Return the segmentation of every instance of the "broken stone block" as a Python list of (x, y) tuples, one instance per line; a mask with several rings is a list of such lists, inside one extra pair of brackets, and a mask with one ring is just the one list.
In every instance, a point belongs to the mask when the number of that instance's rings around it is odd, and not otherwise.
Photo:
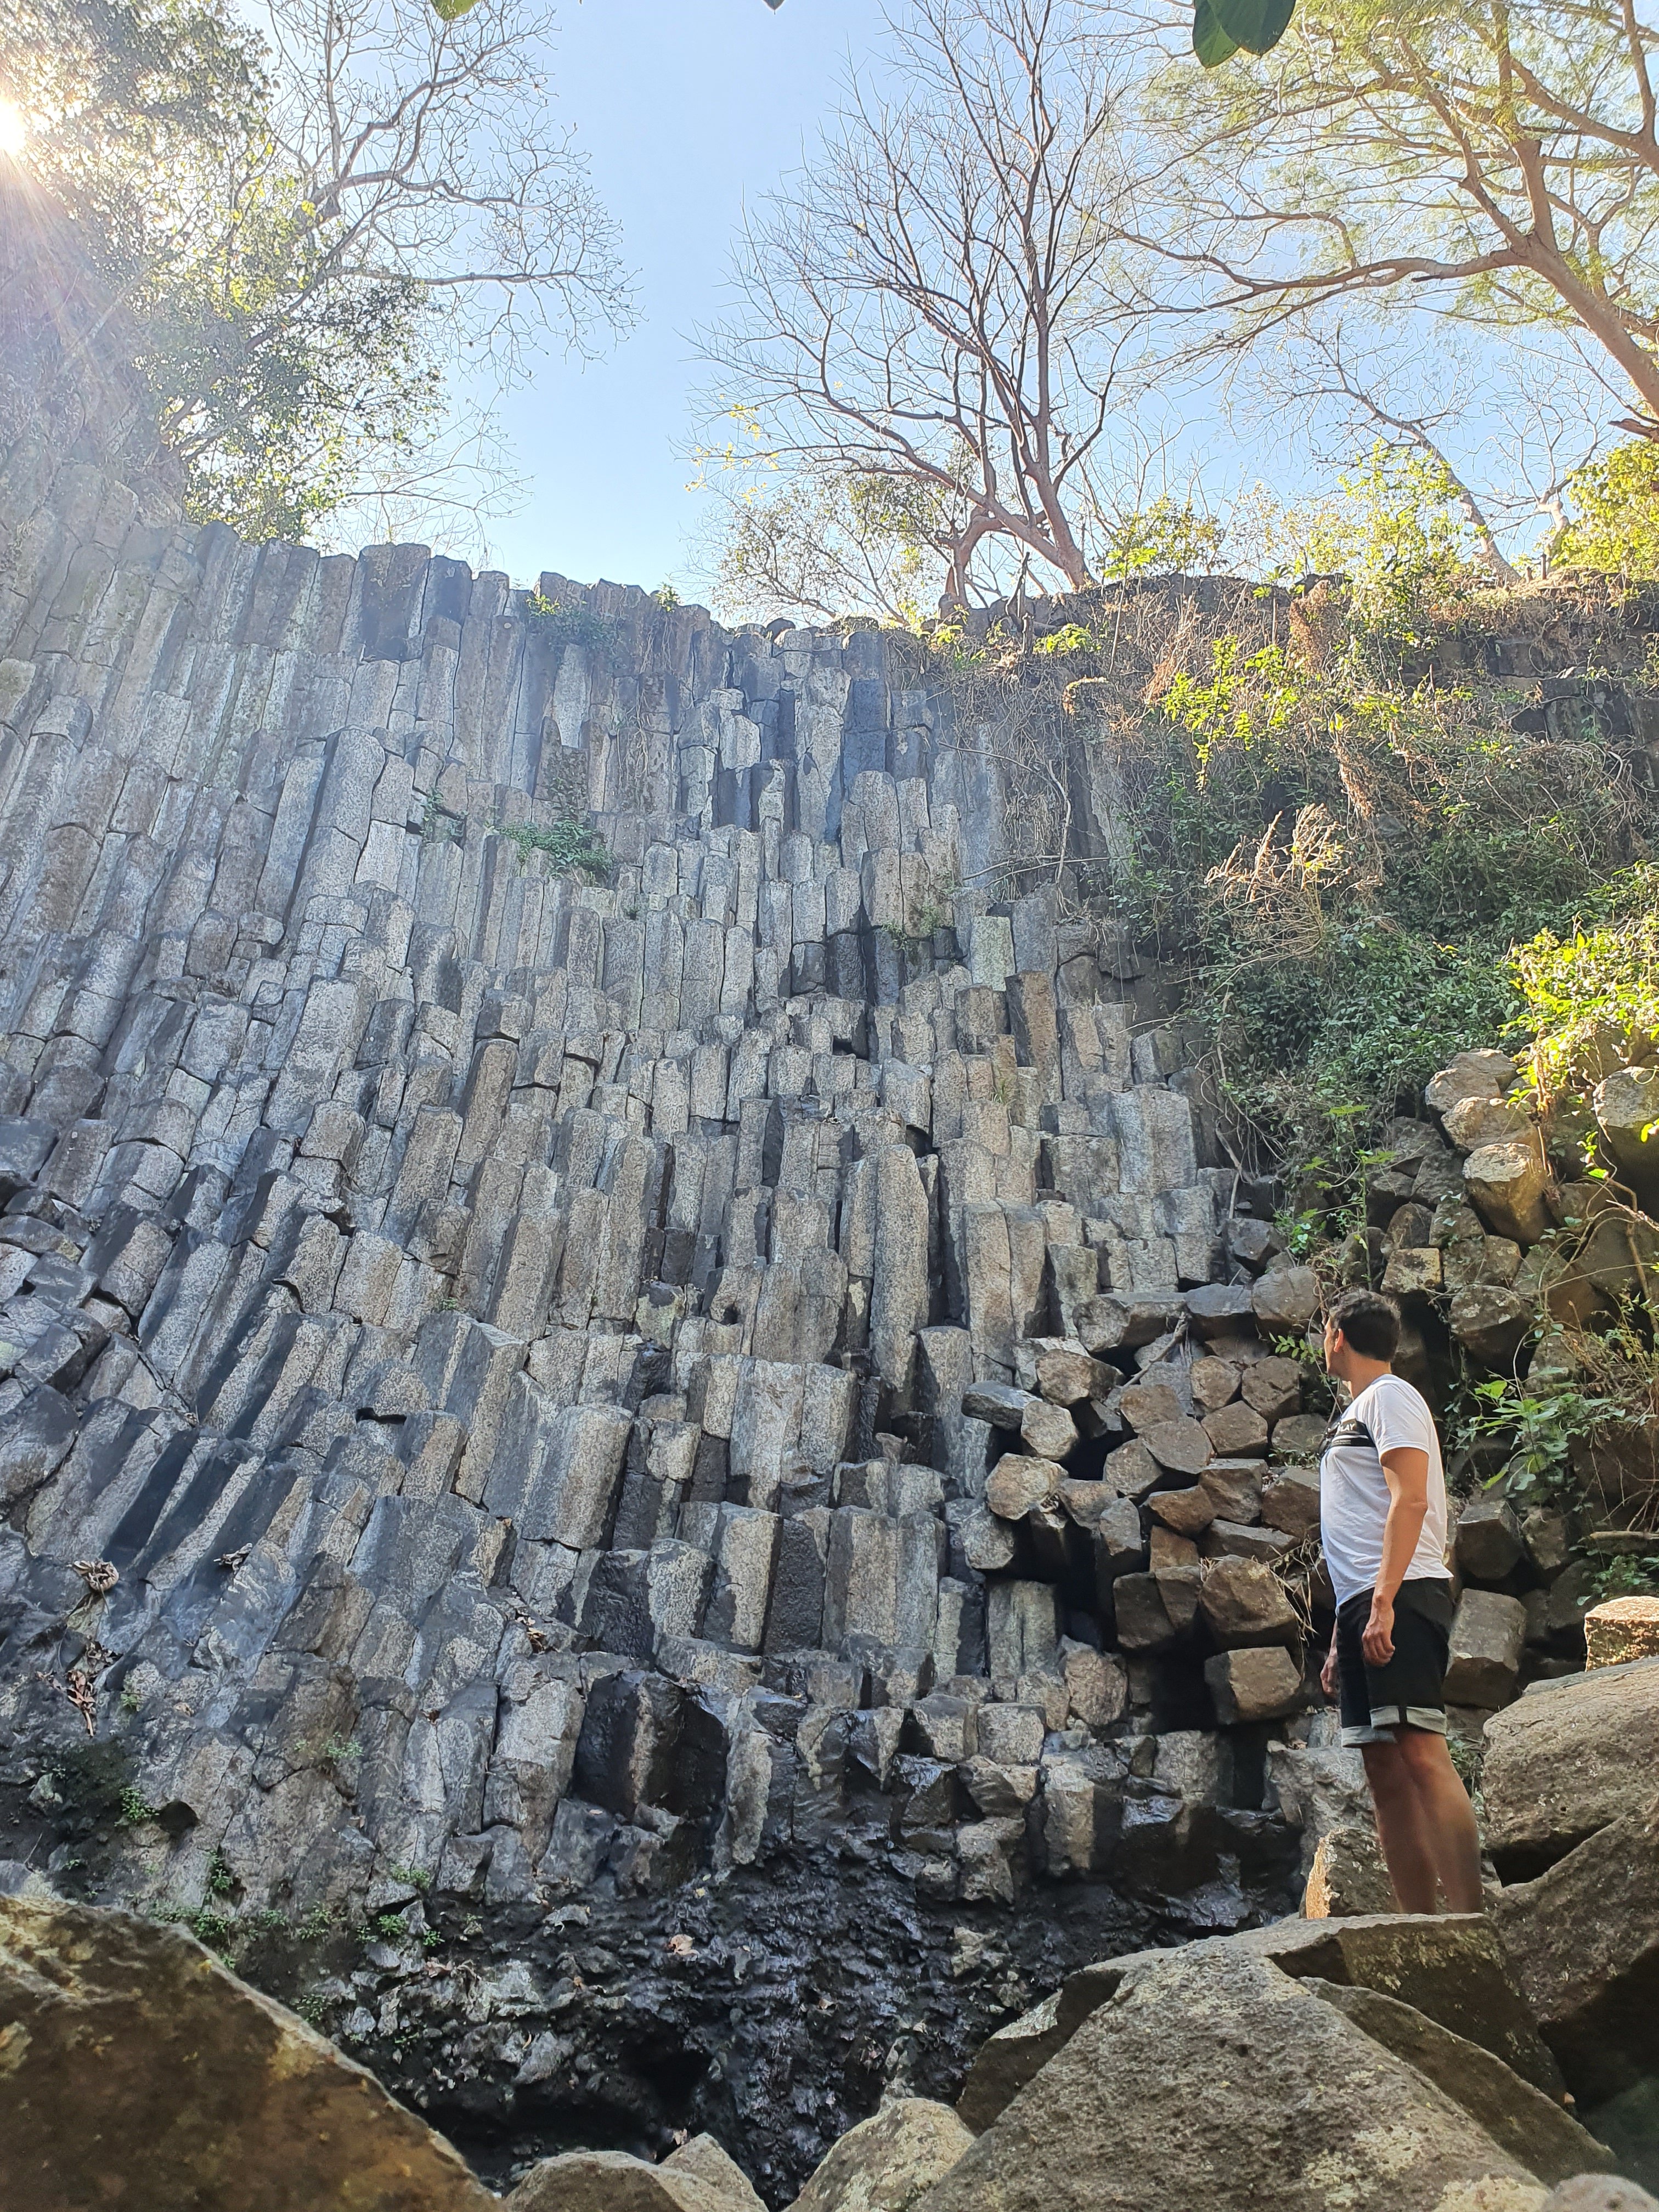
[(1154, 1492), (1148, 1504), (1156, 1520), (1182, 1535), (1196, 1539), (1217, 1516), (1217, 1504), (1209, 1492), (1201, 1485), (1182, 1489), (1165, 1490)]
[(1120, 1719), (1127, 1708), (1128, 1692), (1127, 1671), (1121, 1659), (1065, 1638), (1059, 1647), (1071, 1713), (1087, 1728), (1103, 1730)]
[(1291, 1539), (1283, 1532), (1253, 1524), (1237, 1523), (1218, 1518), (1205, 1533), (1200, 1543), (1200, 1556), (1206, 1559), (1242, 1558), (1263, 1560), (1271, 1565), (1291, 1548)]
[(1388, 1258), (1381, 1287), (1387, 1295), (1401, 1299), (1428, 1297), (1442, 1286), (1442, 1255), (1438, 1248), (1426, 1245), (1417, 1249), (1395, 1249)]
[(1020, 1431), (1022, 1439), (1031, 1453), (1046, 1461), (1062, 1462), (1076, 1449), (1080, 1439), (1076, 1424), (1066, 1407), (1036, 1398), (1030, 1402), (1022, 1418)]
[(1320, 1452), (1329, 1425), (1322, 1415), (1304, 1413), (1289, 1415), (1274, 1424), (1271, 1436), (1271, 1455), (1279, 1460), (1307, 1460)]
[[(920, 2098), (896, 2098), (885, 2102), (874, 2116), (860, 2123), (838, 2140), (796, 2198), (790, 2212), (852, 2212), (852, 2207), (867, 2208), (867, 2212), (903, 2212), (946, 2175), (973, 2142), (973, 2136), (959, 2117), (947, 2106)], [(723, 2205), (709, 2212), (726, 2212)]]
[(1134, 1438), (1109, 1453), (1103, 1465), (1102, 1480), (1121, 1497), (1138, 1502), (1164, 1480), (1164, 1468), (1140, 1438)]
[(1496, 1285), (1475, 1282), (1454, 1291), (1449, 1318), (1453, 1336), (1470, 1354), (1486, 1366), (1506, 1370), (1536, 1324), (1536, 1315), (1528, 1301), (1513, 1291)]
[(1223, 1458), (1266, 1455), (1270, 1431), (1267, 1419), (1246, 1401), (1239, 1400), (1206, 1415), (1201, 1422), (1213, 1452)]
[(1659, 1595), (1632, 1595), (1602, 1601), (1584, 1615), (1587, 1670), (1623, 1664), (1627, 1661), (1659, 1656)]
[(1300, 1410), (1303, 1369), (1299, 1362), (1277, 1354), (1252, 1362), (1243, 1372), (1242, 1393), (1245, 1401), (1272, 1424)]
[(1120, 1577), (1113, 1587), (1118, 1641), (1124, 1650), (1147, 1656), (1172, 1649), (1190, 1637), (1197, 1614), (1200, 1582), (1200, 1570), (1195, 1565), (1160, 1569), (1152, 1573)]
[(1537, 1140), (1528, 1139), (1486, 1146), (1471, 1153), (1463, 1164), (1463, 1180), (1469, 1200), (1489, 1230), (1524, 1246), (1536, 1243), (1551, 1224), (1545, 1196), (1550, 1186), (1549, 1170)]
[(1210, 1440), (1202, 1425), (1188, 1416), (1152, 1423), (1139, 1439), (1161, 1468), (1170, 1473), (1195, 1475), (1204, 1468), (1212, 1455)]
[(1031, 1510), (1055, 1502), (1065, 1468), (1048, 1458), (1005, 1453), (988, 1479), (985, 1502), (990, 1511), (1006, 1522), (1020, 1521)]
[(1374, 1827), (1340, 1824), (1327, 1831), (1318, 1840), (1304, 1890), (1303, 1911), (1305, 1919), (1316, 1920), (1395, 1912), (1397, 1903)]
[(1221, 1459), (1211, 1462), (1200, 1478), (1200, 1485), (1214, 1504), (1217, 1517), (1247, 1524), (1259, 1519), (1264, 1470), (1258, 1462)]
[(1282, 1584), (1264, 1562), (1240, 1559), (1224, 1559), (1206, 1565), (1198, 1600), (1212, 1634), (1224, 1649), (1273, 1644), (1291, 1644), (1299, 1640), (1300, 1626)]
[(1219, 1409), (1238, 1395), (1243, 1370), (1234, 1361), (1203, 1355), (1193, 1362), (1188, 1379), (1200, 1419)]
[(1034, 1705), (1005, 1704), (988, 1700), (980, 1707), (976, 1719), (979, 1756), (1000, 1767), (1034, 1766), (1041, 1755), (1045, 1730), (1043, 1713)]
[(0, 1896), (0, 2023), (9, 2056), (6, 2114), (0, 2122), (9, 2184), (20, 2206), (106, 2203), (112, 2179), (137, 2201), (179, 2204), (222, 2202), (227, 2173), (234, 2173), (234, 2201), (249, 2212), (354, 2203), (407, 2212), (484, 2212), (494, 2202), (452, 2147), (310, 2027), (239, 1979), (181, 1928), (58, 1899)]
[(1659, 1762), (1659, 1665), (1643, 1659), (1536, 1685), (1486, 1723), (1482, 1784), (1489, 1848), (1501, 1878), (1507, 1883), (1528, 1881), (1596, 1831), (1643, 1813), (1652, 1798)]
[(1480, 1493), (1463, 1506), (1457, 1521), (1455, 1544), (1455, 1560), (1463, 1572), (1479, 1582), (1495, 1583), (1503, 1581), (1518, 1565), (1523, 1553), (1519, 1522), (1505, 1499), (1489, 1492)]
[(1255, 1310), (1249, 1286), (1204, 1283), (1184, 1293), (1184, 1304), (1194, 1334), (1201, 1340), (1210, 1340), (1249, 1330)]
[(1642, 1066), (1619, 1069), (1604, 1079), (1593, 1093), (1592, 1105), (1602, 1138), (1622, 1173), (1645, 1195), (1659, 1179), (1659, 1066)]
[(1176, 1389), (1170, 1383), (1155, 1381), (1139, 1381), (1125, 1387), (1118, 1401), (1121, 1416), (1136, 1436), (1144, 1437), (1152, 1426), (1187, 1417), (1188, 1410)]
[(1032, 1403), (1030, 1394), (1006, 1384), (976, 1383), (963, 1395), (962, 1410), (969, 1418), (987, 1423), (1000, 1430), (1018, 1431), (1026, 1409)]
[(1516, 1694), (1526, 1631), (1526, 1610), (1521, 1601), (1492, 1591), (1470, 1588), (1462, 1592), (1454, 1619), (1445, 1691), (1447, 1703), (1492, 1710), (1509, 1705)]
[(1425, 1100), (1431, 1111), (1443, 1116), (1465, 1098), (1490, 1099), (1500, 1097), (1516, 1085), (1516, 1069), (1514, 1059), (1492, 1048), (1461, 1053), (1425, 1086)]
[(1205, 1678), (1215, 1704), (1218, 1722), (1224, 1727), (1279, 1718), (1294, 1709), (1302, 1694), (1302, 1670), (1283, 1646), (1264, 1646), (1250, 1649), (1231, 1649), (1217, 1654), (1205, 1662)]
[(1251, 1304), (1256, 1322), (1263, 1336), (1301, 1336), (1320, 1310), (1321, 1296), (1318, 1279), (1312, 1268), (1293, 1265), (1269, 1270), (1255, 1282), (1251, 1293)]
[(1072, 1407), (1092, 1398), (1105, 1398), (1116, 1383), (1116, 1372), (1102, 1361), (1079, 1351), (1060, 1346), (1040, 1353), (1036, 1363), (1036, 1380), (1042, 1397), (1056, 1406)]

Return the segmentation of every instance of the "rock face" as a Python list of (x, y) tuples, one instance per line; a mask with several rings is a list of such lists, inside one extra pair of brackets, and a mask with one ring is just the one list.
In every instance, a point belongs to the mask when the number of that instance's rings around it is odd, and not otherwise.
[[(532, 2111), (623, 2083), (593, 2141), (655, 2151), (687, 2121), (718, 2124), (775, 2196), (900, 2077), (851, 2061), (811, 2121), (763, 2087), (757, 1986), (675, 1953), (659, 1996), (695, 2048), (651, 2048), (650, 2012), (567, 1960), (579, 1911), (630, 1961), (709, 1874), (834, 1882), (878, 1997), (836, 1988), (790, 2038), (895, 2042), (890, 1992), (953, 1939), (922, 1915), (988, 1913), (1012, 1981), (1109, 1917), (1116, 1945), (1290, 1908), (1298, 1841), (1261, 1774), (1264, 1716), (1297, 1746), (1308, 1726), (1262, 1480), (1304, 1438), (1299, 1370), (1263, 1340), (1315, 1310), (1308, 1270), (1273, 1270), (1273, 1195), (1224, 1163), (1173, 1008), (1177, 979), (1007, 881), (1006, 749), (900, 641), (872, 633), (722, 632), (697, 611), (547, 575), (533, 597), (410, 546), (341, 560), (145, 518), (119, 484), (33, 448), (6, 459), (0, 665), (0, 1804), (17, 1857), (85, 1895), (213, 1917), (250, 1972), (307, 2001), (401, 2087), (420, 2052), (442, 2099), (537, 2152), (569, 2144)], [(990, 2001), (964, 1972), (928, 2063), (952, 2065)], [(1195, 1489), (1208, 1556), (1145, 1501)], [(1306, 1528), (1308, 1483), (1289, 1478), (1278, 1510)]]
[(1444, 2094), (1306, 1985), (1232, 1945), (1202, 1945), (1132, 1966), (1117, 1991), (1033, 2078), (925, 2201), (927, 2212), (1091, 2212), (1107, 2207), (1151, 2212), (1200, 2203), (1224, 2212), (1328, 2212), (1334, 2190), (1357, 2212), (1396, 2205), (1430, 2212), (1460, 2203), (1536, 2212), (1547, 2194), (1534, 2175)]
[(6, 2200), (32, 2212), (70, 2212), (118, 2201), (137, 2212), (167, 2212), (185, 2203), (279, 2212), (297, 2205), (339, 2206), (343, 2212), (483, 2212), (494, 2202), (449, 2146), (319, 2035), (232, 1975), (189, 1935), (132, 1917), (52, 1901), (0, 1897), (0, 2051), (4, 2053), (5, 2094), (0, 2100), (0, 2166)]

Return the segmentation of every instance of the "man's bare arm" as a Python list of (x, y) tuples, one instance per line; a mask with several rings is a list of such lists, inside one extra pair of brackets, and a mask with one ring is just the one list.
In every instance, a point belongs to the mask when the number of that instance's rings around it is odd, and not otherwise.
[(1413, 1559), (1428, 1509), (1428, 1455), (1422, 1449), (1397, 1446), (1381, 1455), (1390, 1500), (1384, 1531), (1381, 1563), (1368, 1624), (1361, 1638), (1366, 1662), (1374, 1666), (1384, 1665), (1393, 1654), (1394, 1599)]

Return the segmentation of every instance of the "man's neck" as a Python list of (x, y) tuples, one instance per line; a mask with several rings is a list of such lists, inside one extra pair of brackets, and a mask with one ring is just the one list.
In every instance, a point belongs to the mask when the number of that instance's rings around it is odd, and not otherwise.
[(1347, 1384), (1351, 1401), (1358, 1396), (1372, 1383), (1393, 1372), (1391, 1363), (1363, 1358), (1356, 1356), (1352, 1358), (1345, 1379)]

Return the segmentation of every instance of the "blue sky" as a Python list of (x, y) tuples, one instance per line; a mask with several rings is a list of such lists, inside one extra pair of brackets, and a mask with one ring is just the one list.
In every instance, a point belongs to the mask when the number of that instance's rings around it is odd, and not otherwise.
[(490, 562), (524, 580), (549, 568), (586, 582), (603, 577), (648, 587), (692, 581), (700, 502), (686, 490), (692, 392), (703, 378), (685, 336), (716, 305), (740, 210), (796, 163), (835, 100), (847, 59), (867, 61), (882, 27), (878, 0), (788, 0), (775, 13), (760, 0), (562, 0), (551, 74), (562, 117), (577, 125), (601, 199), (623, 227), (625, 258), (638, 273), (639, 325), (631, 337), (596, 364), (545, 356), (502, 410), (501, 422), (526, 495), (517, 512), (489, 526)]

